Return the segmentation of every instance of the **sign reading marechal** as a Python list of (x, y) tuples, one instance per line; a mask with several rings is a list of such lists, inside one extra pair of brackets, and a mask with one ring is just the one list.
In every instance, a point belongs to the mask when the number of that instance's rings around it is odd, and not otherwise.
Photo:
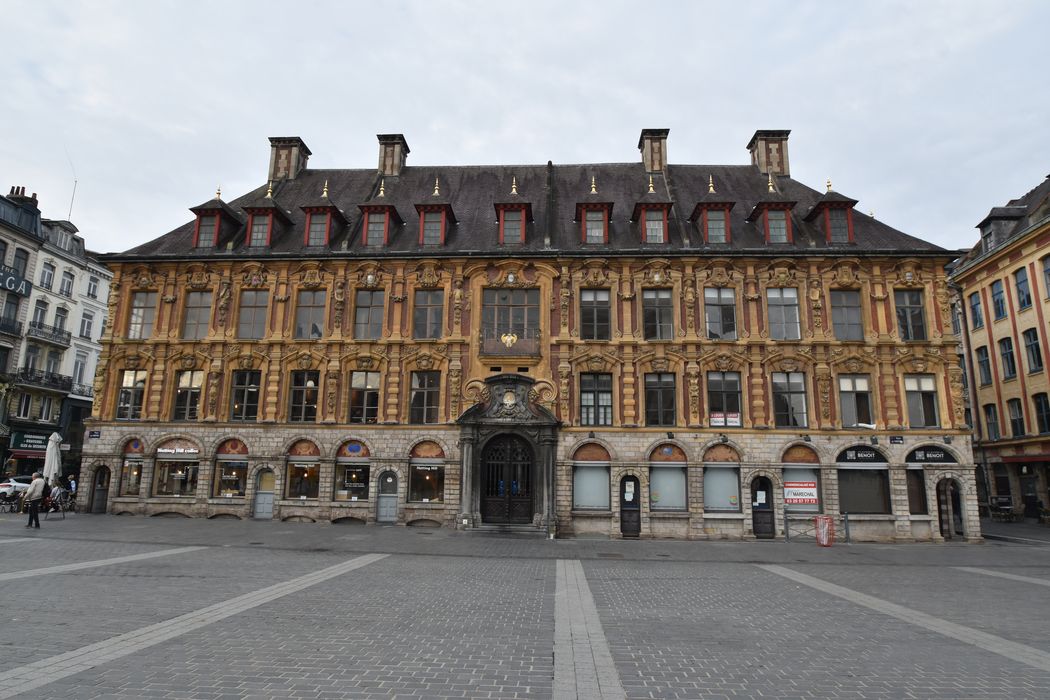
[(815, 505), (819, 503), (817, 489), (817, 481), (784, 481), (784, 500), (785, 504), (794, 505)]
[(20, 296), (28, 296), (32, 289), (32, 284), (23, 277), (13, 268), (4, 265), (0, 265), (0, 288)]

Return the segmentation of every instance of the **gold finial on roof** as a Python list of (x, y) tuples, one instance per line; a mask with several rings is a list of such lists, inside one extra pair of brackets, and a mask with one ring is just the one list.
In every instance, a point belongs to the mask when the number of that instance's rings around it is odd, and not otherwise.
[(870, 210), (868, 215), (872, 218), (875, 218), (875, 214), (874, 210)]
[(268, 184), (267, 191), (265, 197), (269, 199), (270, 198), (272, 198), (273, 194), (272, 182), (271, 180)]
[(439, 182), (439, 178), (435, 176), (434, 190), (432, 194), (432, 196), (440, 196)]
[(650, 173), (649, 177), (648, 188), (648, 193), (655, 193), (653, 179), (653, 177)]
[(826, 181), (827, 192), (831, 192), (832, 190), (832, 182), (829, 177)]
[(326, 179), (324, 183), (323, 190), (321, 197), (324, 198), (328, 198), (328, 180)]
[(595, 194), (597, 194), (596, 177), (592, 176), (590, 189), (590, 193)]
[(216, 201), (221, 199), (221, 186), (217, 186), (215, 197)]
[(378, 197), (381, 198), (385, 197), (385, 178), (380, 180), (382, 181), (381, 182), (379, 190)]
[(767, 183), (769, 193), (772, 193), (776, 191), (775, 188), (772, 176), (771, 170), (768, 174), (768, 178)]
[(708, 189), (708, 193), (713, 194), (715, 193), (715, 188), (713, 182), (713, 176), (709, 175)]
[(511, 193), (512, 195), (516, 195), (518, 194), (516, 176), (512, 176), (512, 182)]

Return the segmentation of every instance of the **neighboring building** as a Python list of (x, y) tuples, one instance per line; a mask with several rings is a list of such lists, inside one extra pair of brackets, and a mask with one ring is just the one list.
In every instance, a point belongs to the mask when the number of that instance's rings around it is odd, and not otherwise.
[(814, 514), (848, 515), (854, 539), (910, 541), (979, 536), (973, 469), (945, 268), (954, 255), (854, 211), (855, 199), (810, 189), (789, 177), (787, 131), (758, 131), (750, 143), (751, 165), (667, 165), (667, 129), (646, 129), (639, 140), (641, 163), (409, 167), (404, 136), (379, 135), (379, 169), (310, 170), (309, 150), (300, 138), (272, 138), (268, 183), (228, 202), (217, 196), (191, 209), (195, 220), (125, 253), (104, 256), (115, 277), (92, 420), (82, 466), (93, 509), (133, 513), (399, 523), (467, 528), (519, 525), (553, 534), (696, 538), (780, 537), (812, 530)]
[(978, 226), (982, 240), (953, 266), (952, 279), (958, 285), (973, 396), (973, 412), (976, 437), (975, 452), (984, 491), (993, 505), (1012, 508), (1017, 515), (1039, 517), (1040, 509), (1050, 507), (1050, 368), (1047, 322), (1050, 317), (1050, 179), (1045, 180), (1029, 193), (1002, 206), (993, 208)]
[(101, 347), (110, 274), (87, 250), (73, 223), (41, 219), (35, 195), (26, 198), (23, 188), (12, 188), (10, 195), (0, 198), (0, 252), (3, 256), (2, 310), (0, 314), (0, 367), (6, 388), (0, 410), (0, 420), (8, 434), (3, 454), (5, 474), (26, 474), (42, 468), (47, 438), (55, 431), (63, 437), (63, 465), (65, 473), (78, 471), (85, 418), (90, 415), (93, 392), (92, 382)]

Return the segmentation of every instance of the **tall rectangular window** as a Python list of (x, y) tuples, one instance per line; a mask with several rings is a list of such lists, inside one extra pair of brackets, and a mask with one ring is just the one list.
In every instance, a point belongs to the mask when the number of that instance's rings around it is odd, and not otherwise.
[(733, 340), (737, 339), (735, 315), (735, 291), (731, 288), (705, 288), (704, 295), (706, 332), (709, 339), (724, 340)]
[[(88, 353), (81, 351), (76, 351), (73, 372), (73, 381), (78, 384), (83, 384), (84, 382), (88, 360)], [(0, 367), (0, 372), (6, 371), (6, 366)]]
[(788, 243), (788, 235), (787, 212), (782, 210), (766, 210), (768, 230), (768, 239), (770, 243)]
[(657, 209), (645, 209), (645, 219), (646, 243), (666, 243), (666, 232), (665, 211)]
[(307, 245), (310, 247), (321, 247), (327, 244), (328, 232), (329, 214), (325, 212), (310, 212), (310, 222), (307, 237)]
[(1045, 434), (1050, 433), (1050, 399), (1046, 393), (1038, 393), (1033, 396), (1033, 401), (1035, 410), (1037, 429), (1040, 434)]
[(606, 228), (606, 224), (605, 220), (606, 212), (602, 210), (587, 210), (585, 213), (585, 243), (592, 244), (604, 244), (606, 240), (605, 234)]
[(1019, 398), (1015, 398), (1007, 400), (1007, 406), (1010, 420), (1011, 436), (1015, 438), (1021, 437), (1025, 435), (1025, 429), (1022, 403)]
[(1050, 296), (1050, 256), (1042, 258), (1042, 267), (1044, 279), (1044, 288), (1045, 296)]
[(315, 290), (311, 291), (303, 290), (298, 293), (296, 312), (295, 339), (316, 339), (323, 337), (326, 299), (326, 290)]
[(938, 427), (939, 423), (937, 406), (938, 402), (934, 375), (905, 375), (904, 381), (910, 428), (930, 427)]
[(371, 424), (377, 422), (379, 399), (380, 376), (379, 372), (363, 371), (356, 371), (351, 374), (349, 410), (349, 422)]
[(706, 242), (710, 244), (723, 244), (727, 242), (726, 211), (721, 209), (714, 209), (704, 211), (704, 217), (706, 224)]
[(270, 215), (264, 215), (256, 214), (251, 216), (251, 227), (249, 245), (251, 247), (263, 247), (268, 245), (270, 224)]
[(979, 291), (969, 295), (969, 303), (971, 319), (971, 326), (975, 329), (983, 327), (984, 323), (981, 299)]
[(230, 421), (256, 421), (258, 415), (261, 372), (256, 370), (233, 371), (232, 379)]
[(581, 425), (592, 426), (607, 426), (612, 425), (612, 374), (599, 374), (585, 373), (580, 375), (580, 417)]
[(35, 305), (32, 320), (32, 325), (46, 325), (48, 308), (49, 308), (48, 302), (42, 299), (38, 299)]
[(988, 385), (992, 383), (992, 376), (989, 351), (987, 347), (983, 346), (975, 349), (976, 361), (979, 377), (980, 385)]
[(422, 372), (411, 372), (410, 423), (417, 424), (437, 423), (438, 417), (438, 407), (440, 392), (440, 373), (436, 371), (426, 371)]
[(40, 276), (39, 286), (47, 290), (52, 290), (55, 268), (54, 264), (47, 263), (43, 263)]
[(202, 339), (206, 337), (209, 330), (212, 301), (212, 296), (210, 291), (190, 292), (186, 295), (182, 333), (183, 339), (192, 340)]
[(72, 298), (75, 278), (72, 272), (65, 271), (62, 276), (59, 293), (64, 296)]
[(843, 427), (863, 427), (874, 428), (874, 422), (872, 418), (870, 384), (870, 379), (868, 375), (840, 375), (839, 382), (841, 417)]
[(2, 318), (5, 323), (11, 324), (16, 323), (20, 304), (20, 298), (12, 293), (8, 293), (5, 298), (2, 313)]
[(88, 281), (87, 289), (86, 293), (89, 298), (96, 299), (98, 296), (99, 278), (91, 276)]
[(198, 410), (204, 373), (202, 370), (179, 371), (177, 375), (174, 410), (172, 419), (176, 421), (193, 421), (198, 419)]
[(500, 211), (501, 231), (501, 240), (506, 243), (519, 243), (524, 242), (524, 222), (523, 211), (519, 209), (503, 209)]
[(808, 423), (808, 416), (806, 403), (805, 374), (798, 372), (773, 372), (772, 377), (773, 404), (776, 427), (806, 427)]
[(38, 420), (43, 421), (50, 421), (53, 407), (53, 398), (50, 396), (42, 396), (39, 407)]
[(442, 232), (443, 218), (444, 214), (441, 212), (423, 212), (423, 228), (422, 241), (423, 245), (441, 245), (442, 241)]
[(1017, 297), (1018, 307), (1021, 311), (1032, 306), (1032, 299), (1027, 272), (1024, 268), (1017, 270), (1014, 274)]
[(778, 340), (800, 340), (800, 327), (797, 288), (772, 288), (767, 290), (767, 305), (769, 316), (769, 328), (770, 338)]
[(145, 339), (151, 337), (156, 309), (157, 292), (134, 292), (131, 298), (131, 307), (128, 321), (127, 338), (132, 339)]
[(540, 324), (539, 289), (484, 289), (482, 299), (482, 352), (491, 354), (509, 351), (517, 353), (532, 354), (539, 352), (539, 328)]
[(835, 338), (839, 340), (864, 340), (860, 292), (849, 290), (831, 290), (830, 294), (832, 310), (832, 319)]
[(93, 312), (85, 310), (82, 315), (79, 332), (79, 337), (86, 339), (91, 339), (92, 335), (94, 318)]
[(196, 243), (196, 248), (210, 248), (215, 246), (217, 242), (216, 232), (219, 218), (215, 215), (200, 215), (198, 222), (198, 235)]
[(830, 228), (830, 241), (833, 243), (849, 243), (848, 211), (844, 209), (834, 208), (828, 210), (828, 217)]
[(1030, 373), (1040, 372), (1043, 368), (1043, 363), (1037, 330), (1033, 328), (1023, 332), (1023, 337), (1028, 365), (1028, 369)]
[(29, 258), (29, 252), (21, 248), (16, 248), (13, 259), (13, 263), (12, 267), (16, 270), (19, 276), (24, 278), (25, 276)]
[(582, 339), (589, 340), (610, 340), (610, 293), (608, 289), (581, 289), (580, 316), (580, 334)]
[(29, 418), (31, 413), (32, 401), (32, 395), (27, 393), (21, 393), (16, 414), (18, 418)]
[(269, 300), (269, 292), (264, 290), (246, 290), (241, 292), (240, 297), (237, 338), (242, 339), (260, 339), (264, 337)]
[(119, 393), (116, 417), (119, 420), (137, 420), (141, 418), (147, 372), (143, 370), (124, 370), (122, 377), (121, 388)]
[(65, 326), (68, 318), (68, 310), (60, 307), (55, 309), (54, 325), (55, 329), (61, 331), (65, 330)]
[(985, 430), (987, 439), (992, 440), (999, 440), (1001, 437), (998, 418), (997, 409), (994, 404), (987, 404), (983, 407), (985, 422)]
[(1012, 338), (1003, 338), (998, 343), (1002, 365), (1003, 379), (1011, 379), (1016, 377), (1017, 371), (1014, 355)]
[(676, 402), (675, 377), (674, 373), (646, 373), (644, 378), (645, 386), (645, 396), (646, 426), (674, 426), (676, 422), (675, 409)]
[(926, 334), (925, 317), (922, 290), (896, 290), (894, 294), (899, 333), (902, 340), (907, 341), (921, 341), (926, 340)]
[(727, 511), (731, 512), (740, 510), (740, 485), (739, 468), (735, 466), (705, 466), (703, 491), (705, 511)]
[(991, 295), (993, 307), (993, 313), (995, 321), (1007, 317), (1007, 311), (1003, 281), (997, 280), (991, 284)]
[(289, 422), (315, 422), (317, 417), (317, 402), (319, 378), (319, 372), (315, 370), (299, 370), (291, 372)]
[(643, 294), (643, 321), (645, 340), (670, 340), (674, 338), (672, 289), (644, 289)]
[(741, 385), (740, 372), (707, 372), (707, 391), (710, 427), (738, 427), (742, 425), (741, 398)]
[(443, 336), (444, 317), (443, 290), (416, 290), (414, 294), (413, 315), (413, 337), (417, 339), (439, 339)]
[(384, 302), (384, 290), (358, 290), (355, 297), (354, 338), (358, 340), (376, 340), (380, 338), (382, 333)]
[(388, 215), (386, 212), (369, 211), (367, 214), (367, 239), (366, 244), (370, 246), (381, 246), (385, 244)]

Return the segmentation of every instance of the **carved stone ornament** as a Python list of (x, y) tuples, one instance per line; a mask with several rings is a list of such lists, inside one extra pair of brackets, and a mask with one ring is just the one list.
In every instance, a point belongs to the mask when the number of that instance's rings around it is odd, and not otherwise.
[(138, 370), (142, 363), (142, 358), (137, 354), (128, 354), (125, 359), (125, 368), (129, 370)]
[(357, 277), (357, 285), (362, 288), (371, 289), (375, 289), (381, 286), (383, 279), (383, 271), (376, 265), (372, 265), (359, 270)]
[(238, 366), (243, 370), (247, 370), (252, 369), (254, 363), (254, 359), (251, 353), (249, 353), (240, 355), (238, 359)]
[(582, 284), (589, 286), (602, 286), (609, 283), (609, 276), (605, 260), (599, 261), (589, 261), (584, 264), (584, 268), (580, 269), (581, 275), (580, 280)]
[(590, 356), (587, 361), (587, 366), (591, 372), (599, 372), (605, 368), (605, 360), (599, 355), (595, 354)]
[(855, 358), (851, 358), (845, 362), (844, 367), (847, 372), (852, 374), (861, 372), (864, 368), (864, 366), (859, 360)]
[(717, 355), (714, 361), (714, 366), (717, 371), (725, 372), (733, 369), (736, 365), (736, 363), (731, 355), (724, 353)]
[(201, 291), (207, 288), (210, 283), (210, 277), (206, 270), (198, 269), (190, 273), (186, 282), (187, 287), (195, 291)]
[(258, 288), (266, 285), (268, 280), (268, 274), (265, 268), (259, 267), (245, 270), (242, 275), (242, 286), (249, 288)]
[(775, 265), (770, 269), (769, 274), (768, 286), (773, 288), (791, 286), (795, 281), (795, 270), (787, 264)]
[(195, 356), (191, 354), (185, 354), (180, 358), (179, 362), (182, 369), (187, 370), (191, 370), (195, 368), (197, 364), (197, 360)]
[(334, 285), (333, 292), (333, 327), (339, 330), (342, 326), (344, 313), (345, 295), (345, 287), (343, 281), (339, 281)]
[(642, 279), (644, 284), (667, 284), (671, 283), (671, 277), (668, 266), (663, 263), (653, 263), (644, 273)]
[(441, 278), (439, 273), (434, 264), (430, 263), (426, 263), (417, 273), (416, 288), (434, 288), (440, 284)]
[(218, 297), (216, 320), (218, 326), (223, 327), (226, 322), (231, 300), (231, 284), (224, 280), (220, 286)]
[(364, 354), (356, 356), (356, 363), (358, 368), (364, 370), (368, 370), (372, 368), (374, 363), (374, 359), (369, 355), (365, 355)]
[(473, 404), (483, 404), (488, 402), (490, 398), (490, 389), (482, 380), (473, 379), (468, 382), (464, 390), (465, 397)]
[(515, 268), (510, 268), (505, 270), (500, 270), (498, 276), (494, 281), (490, 282), (490, 287), (515, 288), (522, 288), (530, 285), (522, 271)]
[(826, 420), (830, 419), (830, 403), (831, 381), (830, 375), (825, 374), (817, 375), (817, 381), (818, 389), (821, 405), (821, 415)]
[(150, 270), (142, 269), (136, 272), (134, 276), (133, 286), (139, 288), (149, 288), (155, 286), (156, 283), (154, 274)]
[(304, 353), (299, 355), (296, 361), (297, 366), (301, 370), (307, 370), (312, 366), (313, 362), (313, 358), (308, 354)]
[(320, 268), (311, 267), (301, 272), (300, 282), (300, 286), (305, 289), (316, 289), (322, 285), (323, 281), (323, 272)]
[(778, 365), (781, 371), (786, 372), (793, 372), (798, 371), (800, 364), (796, 358), (788, 357), (790, 358), (785, 358), (779, 361)]
[(923, 275), (921, 267), (913, 261), (903, 261), (895, 267), (896, 275), (896, 282), (897, 286), (923, 286)]
[(719, 287), (726, 287), (731, 285), (733, 281), (731, 275), (727, 271), (725, 267), (719, 265), (714, 267), (709, 271), (708, 282)]
[(421, 354), (416, 361), (417, 367), (422, 370), (425, 371), (432, 369), (435, 364), (435, 358), (428, 353)]
[(651, 363), (652, 368), (654, 372), (666, 372), (668, 368), (669, 364), (667, 358), (662, 357), (658, 357), (653, 359)]
[(859, 286), (859, 280), (856, 273), (854, 263), (842, 262), (835, 268), (834, 286), (840, 288), (853, 288)]

